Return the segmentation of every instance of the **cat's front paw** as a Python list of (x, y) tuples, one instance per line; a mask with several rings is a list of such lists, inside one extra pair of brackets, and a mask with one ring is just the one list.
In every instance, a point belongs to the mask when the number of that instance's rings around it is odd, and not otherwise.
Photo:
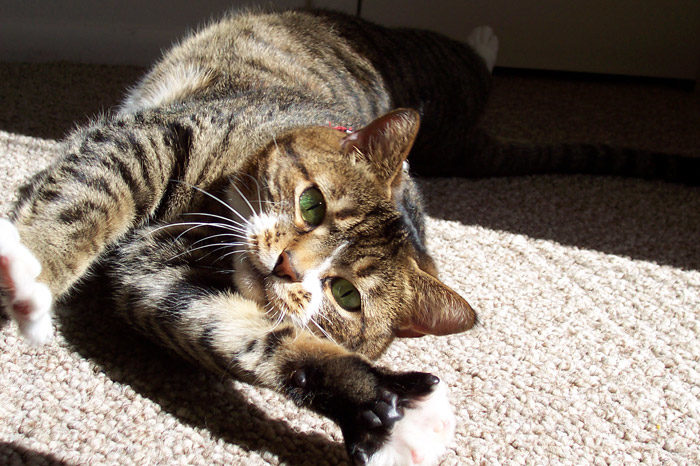
[(349, 455), (356, 464), (377, 466), (382, 465), (434, 465), (454, 436), (455, 424), (454, 414), (447, 398), (447, 390), (445, 384), (431, 374), (415, 372), (390, 376), (379, 389), (377, 399), (363, 407), (357, 415), (355, 422), (348, 426), (342, 426)]
[(41, 265), (31, 252), (20, 241), (19, 233), (13, 224), (5, 219), (0, 219), (0, 284), (2, 305), (17, 323), (21, 334), (32, 344), (42, 344), (51, 340), (53, 333), (53, 328), (50, 315), (52, 300), (51, 293), (47, 286), (35, 280), (41, 272)]

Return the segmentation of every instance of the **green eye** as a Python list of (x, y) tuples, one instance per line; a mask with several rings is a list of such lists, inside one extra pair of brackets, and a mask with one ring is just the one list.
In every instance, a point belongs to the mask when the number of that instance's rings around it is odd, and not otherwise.
[(361, 304), (361, 300), (359, 292), (349, 281), (342, 278), (335, 278), (331, 284), (331, 291), (334, 298), (339, 305), (344, 309), (350, 311), (356, 311), (360, 309)]
[(321, 192), (316, 187), (312, 187), (305, 190), (301, 195), (299, 199), (299, 203), (302, 219), (308, 224), (312, 226), (317, 226), (322, 223), (325, 216), (326, 208), (325, 200)]

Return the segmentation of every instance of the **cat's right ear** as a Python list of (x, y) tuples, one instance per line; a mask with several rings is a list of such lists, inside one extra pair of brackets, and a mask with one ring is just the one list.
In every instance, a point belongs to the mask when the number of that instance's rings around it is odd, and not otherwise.
[(410, 312), (408, 316), (394, 332), (397, 337), (420, 337), (426, 335), (445, 335), (463, 332), (473, 327), (476, 322), (476, 314), (467, 301), (437, 278), (419, 269), (412, 280), (412, 286), (415, 292), (412, 305), (409, 306)]
[(378, 178), (391, 186), (397, 176), (401, 171), (403, 162), (407, 157), (417, 135), (420, 123), (420, 115), (413, 109), (396, 109), (376, 119), (364, 127), (347, 135), (341, 142), (341, 148), (345, 153), (354, 155), (359, 158), (369, 162)]

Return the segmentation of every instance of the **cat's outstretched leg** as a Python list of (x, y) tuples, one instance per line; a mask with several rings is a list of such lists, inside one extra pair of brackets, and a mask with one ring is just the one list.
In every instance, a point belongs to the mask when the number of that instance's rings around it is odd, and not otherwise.
[(136, 328), (200, 366), (271, 388), (285, 395), (298, 405), (309, 408), (335, 421), (342, 430), (349, 455), (356, 464), (385, 465), (433, 464), (452, 440), (455, 423), (443, 383), (431, 374), (416, 372), (401, 373), (387, 370), (335, 343), (285, 322), (273, 322), (261, 305), (232, 291), (232, 278), (204, 240), (210, 237), (216, 247), (215, 233), (200, 229), (191, 229), (174, 227), (151, 227), (138, 230), (115, 251), (114, 267), (108, 272), (114, 280), (118, 312)]
[(36, 281), (41, 271), (41, 264), (36, 258), (20, 241), (19, 233), (13, 224), (5, 219), (0, 219), (0, 287), (2, 291), (2, 305), (17, 323), (20, 331), (31, 344), (42, 344), (47, 342), (51, 339), (53, 332), (50, 315), (52, 296), (47, 286)]
[(21, 189), (9, 220), (0, 220), (0, 285), (2, 289), (2, 306), (17, 323), (21, 334), (34, 344), (44, 343), (50, 339), (52, 331), (50, 312), (52, 301), (65, 295), (86, 273), (98, 257), (124, 234), (153, 215), (167, 187), (174, 164), (190, 146), (182, 141), (194, 144), (193, 131), (174, 124), (169, 126), (153, 117), (154, 122), (136, 125), (128, 115), (121, 120), (99, 122), (76, 131), (61, 145), (64, 154)]
[(490, 26), (480, 26), (473, 29), (467, 39), (467, 43), (482, 57), (486, 64), (489, 71), (493, 71), (497, 58), (499, 44), (498, 39)]

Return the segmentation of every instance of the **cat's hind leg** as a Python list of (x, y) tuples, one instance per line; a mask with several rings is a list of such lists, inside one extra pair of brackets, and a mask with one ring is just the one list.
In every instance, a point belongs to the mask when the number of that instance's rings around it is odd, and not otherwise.
[(31, 344), (42, 344), (47, 342), (51, 339), (53, 332), (50, 314), (52, 296), (47, 286), (36, 281), (41, 271), (41, 265), (37, 258), (21, 243), (19, 233), (13, 224), (5, 219), (0, 219), (0, 287), (2, 291), (2, 307), (6, 309), (17, 323), (20, 332)]
[(492, 72), (497, 59), (499, 44), (498, 38), (490, 26), (479, 26), (472, 30), (467, 39), (467, 43), (476, 51), (478, 55), (482, 57), (486, 64), (490, 72)]

